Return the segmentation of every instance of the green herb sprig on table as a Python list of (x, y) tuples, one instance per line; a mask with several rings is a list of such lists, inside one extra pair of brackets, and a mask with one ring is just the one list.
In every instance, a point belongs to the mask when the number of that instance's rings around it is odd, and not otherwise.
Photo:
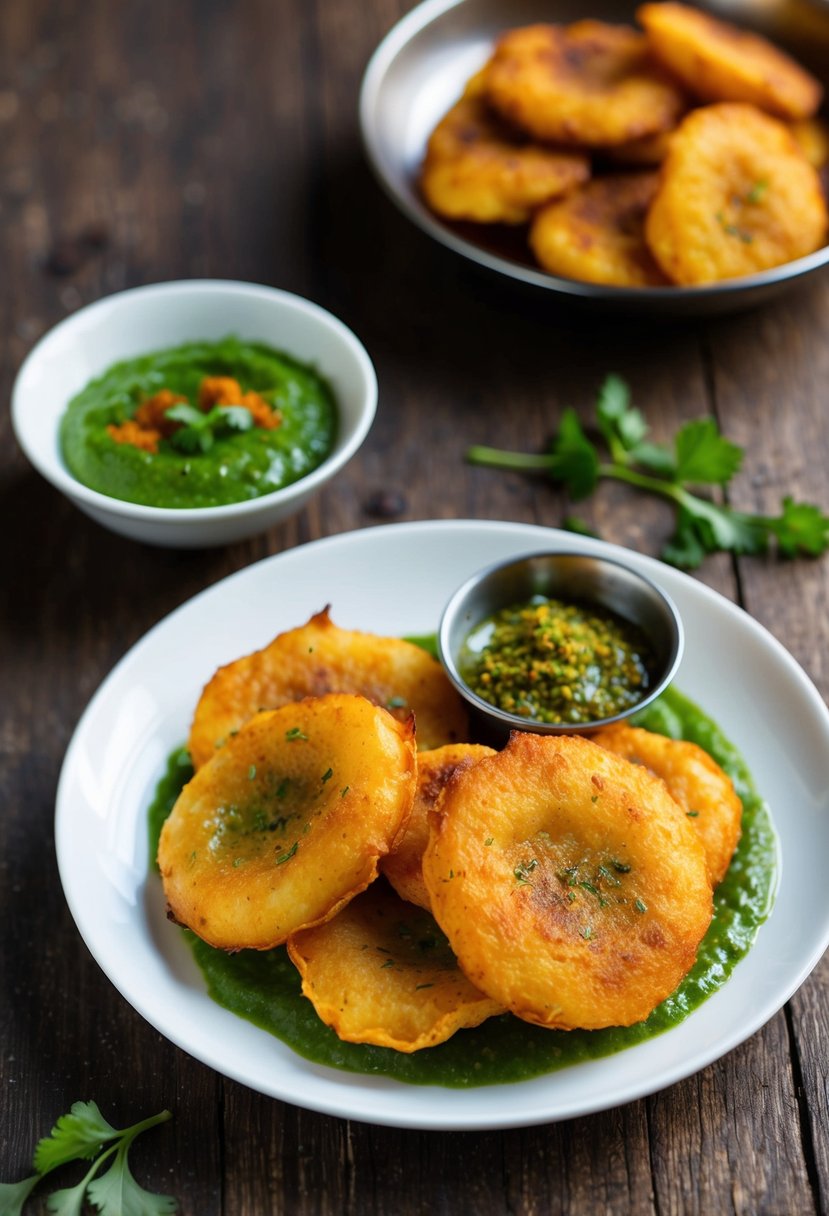
[(829, 547), (829, 518), (817, 506), (784, 497), (779, 515), (769, 516), (743, 513), (692, 492), (691, 486), (726, 487), (741, 466), (744, 451), (721, 434), (714, 418), (697, 419), (684, 424), (675, 435), (672, 448), (648, 441), (649, 429), (641, 412), (631, 406), (629, 388), (618, 376), (609, 375), (603, 383), (596, 403), (596, 421), (610, 459), (603, 460), (598, 447), (587, 436), (574, 409), (565, 410), (548, 454), (532, 455), (473, 445), (466, 455), (472, 464), (522, 471), (541, 471), (564, 486), (573, 501), (587, 498), (602, 479), (613, 479), (668, 499), (676, 510), (676, 530), (660, 556), (667, 562), (688, 569), (698, 567), (706, 554), (723, 551), (739, 554), (762, 554), (773, 544), (783, 556), (820, 555)]
[(206, 412), (186, 403), (178, 403), (165, 411), (165, 418), (183, 424), (170, 437), (170, 443), (182, 452), (193, 454), (210, 450), (216, 438), (233, 431), (248, 431), (254, 424), (253, 415), (244, 406), (217, 406)]
[[(69, 1113), (59, 1117), (49, 1136), (38, 1141), (33, 1158), (34, 1174), (18, 1183), (0, 1183), (0, 1216), (21, 1216), (25, 1202), (39, 1182), (53, 1170), (72, 1161), (83, 1160), (92, 1162), (85, 1175), (75, 1186), (54, 1191), (47, 1199), (46, 1209), (55, 1216), (81, 1216), (85, 1203), (91, 1204), (101, 1216), (168, 1216), (179, 1209), (174, 1197), (148, 1192), (137, 1183), (128, 1165), (128, 1151), (138, 1134), (173, 1117), (167, 1110), (123, 1130), (114, 1129), (102, 1115), (95, 1102), (75, 1102)], [(101, 1168), (107, 1161), (111, 1161), (108, 1169), (98, 1177)]]

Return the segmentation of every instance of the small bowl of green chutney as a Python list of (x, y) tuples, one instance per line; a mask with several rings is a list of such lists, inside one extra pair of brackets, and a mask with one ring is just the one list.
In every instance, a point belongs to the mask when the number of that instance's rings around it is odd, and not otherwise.
[(532, 553), (479, 571), (456, 591), (443, 612), (438, 637), (438, 652), (450, 680), (468, 704), (481, 738), (500, 743), (513, 729), (548, 734), (584, 734), (630, 717), (653, 701), (670, 684), (682, 657), (684, 633), (680, 616), (670, 597), (649, 579), (615, 559), (584, 552)]
[(139, 287), (102, 299), (67, 318), (39, 341), (20, 369), (12, 395), (12, 419), (18, 441), (34, 467), (86, 514), (114, 532), (151, 544), (192, 549), (228, 543), (260, 533), (299, 510), (359, 449), (374, 419), (378, 386), (371, 360), (356, 336), (338, 319), (307, 299), (267, 286), (219, 280), (194, 280)]

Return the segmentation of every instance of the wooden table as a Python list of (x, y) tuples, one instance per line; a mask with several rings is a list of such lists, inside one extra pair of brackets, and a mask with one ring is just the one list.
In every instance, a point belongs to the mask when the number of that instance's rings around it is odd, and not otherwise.
[[(469, 467), (462, 456), (471, 441), (541, 451), (566, 404), (587, 412), (606, 370), (626, 377), (657, 438), (667, 439), (683, 420), (711, 413), (747, 454), (732, 500), (746, 511), (773, 511), (788, 492), (826, 507), (829, 275), (820, 276), (774, 306), (742, 316), (661, 327), (592, 318), (512, 290), (433, 244), (392, 209), (369, 174), (358, 140), (355, 98), (372, 47), (407, 7), (405, 0), (139, 3), (106, 4), (11, 0), (0, 9), (0, 300), (3, 398), (23, 357), (43, 331), (82, 305), (124, 287), (166, 279), (213, 276), (265, 282), (307, 295), (341, 316), (367, 344), (378, 369), (382, 397), (376, 425), (359, 457), (303, 514), (254, 541), (215, 551), (173, 552), (120, 540), (84, 518), (30, 469), (12, 439), (7, 408), (0, 414), (3, 574), (0, 868), (0, 1178), (23, 1177), (34, 1143), (77, 1098), (94, 1098), (117, 1126), (169, 1106), (176, 1119), (136, 1149), (134, 1167), (144, 1183), (177, 1196), (191, 1214), (336, 1213), (809, 1213), (829, 1210), (826, 1047), (829, 968), (824, 962), (780, 1014), (732, 1054), (664, 1093), (606, 1113), (550, 1126), (483, 1134), (394, 1131), (321, 1116), (260, 1096), (196, 1063), (159, 1036), (113, 989), (81, 942), (64, 902), (53, 851), (52, 816), (60, 762), (80, 712), (112, 665), (150, 626), (202, 588), (257, 559), (318, 537), (392, 520), (469, 517), (561, 524), (568, 505), (547, 482)], [(708, 559), (697, 576), (742, 606), (786, 645), (825, 695), (829, 692), (828, 562)], [(628, 490), (603, 488), (580, 512), (607, 539), (655, 554), (671, 528), (667, 512)]]

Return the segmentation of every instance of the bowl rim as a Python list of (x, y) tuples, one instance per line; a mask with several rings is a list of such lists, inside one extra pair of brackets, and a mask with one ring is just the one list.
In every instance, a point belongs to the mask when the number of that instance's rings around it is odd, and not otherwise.
[[(68, 315), (44, 333), (27, 354), (16, 373), (11, 394), (11, 421), (16, 440), (32, 466), (49, 482), (73, 500), (112, 515), (156, 524), (168, 521), (177, 523), (212, 522), (254, 515), (311, 493), (343, 467), (359, 449), (373, 422), (377, 410), (378, 388), (376, 372), (368, 351), (353, 331), (331, 312), (301, 295), (268, 285), (239, 280), (210, 278), (173, 280), (141, 285), (106, 295)], [(341, 410), (338, 415), (341, 441), (319, 466), (288, 485), (251, 499), (216, 506), (179, 508), (150, 506), (115, 498), (87, 486), (74, 477), (60, 459), (45, 459), (29, 443), (28, 407), (23, 403), (27, 376), (53, 343), (60, 341), (78, 325), (86, 325), (113, 309), (128, 307), (133, 299), (151, 297), (197, 294), (256, 297), (286, 305), (305, 315), (312, 323), (336, 334), (352, 358), (363, 383), (362, 398), (353, 427), (343, 434)]]
[[(456, 690), (476, 712), (503, 727), (542, 735), (585, 734), (625, 721), (649, 705), (669, 687), (682, 661), (685, 642), (685, 631), (681, 615), (672, 597), (658, 582), (618, 558), (599, 555), (588, 549), (547, 549), (529, 551), (489, 565), (474, 573), (455, 590), (444, 607), (437, 631), (437, 652), (445, 673)], [(461, 676), (449, 643), (449, 631), (470, 592), (501, 570), (522, 565), (530, 560), (539, 558), (585, 559), (594, 564), (616, 568), (642, 586), (663, 605), (666, 617), (672, 624), (672, 646), (659, 678), (640, 701), (633, 706), (609, 717), (578, 723), (546, 723), (502, 710), (475, 693)], [(609, 607), (596, 600), (600, 607)]]
[(629, 287), (564, 278), (490, 251), (454, 231), (449, 222), (443, 222), (428, 209), (413, 190), (402, 189), (396, 179), (387, 172), (378, 137), (378, 114), (381, 108), (381, 93), (388, 73), (398, 56), (420, 32), (452, 10), (461, 7), (471, 0), (423, 0), (396, 22), (377, 45), (365, 69), (359, 94), (359, 122), (363, 148), (375, 177), (386, 194), (405, 216), (427, 234), (449, 249), (479, 265), (520, 282), (564, 295), (611, 303), (629, 302), (651, 306), (671, 301), (688, 303), (715, 298), (720, 300), (795, 280), (829, 263), (829, 238), (821, 248), (801, 257), (756, 273), (694, 286)]

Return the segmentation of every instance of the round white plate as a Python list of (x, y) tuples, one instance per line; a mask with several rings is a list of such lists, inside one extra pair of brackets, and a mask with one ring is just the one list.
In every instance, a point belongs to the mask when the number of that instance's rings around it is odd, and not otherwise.
[[(351, 533), (307, 545), (251, 566), (202, 593), (163, 620), (121, 660), (91, 701), (68, 748), (57, 796), (56, 841), (61, 878), (70, 909), (93, 956), (131, 1005), (172, 1042), (222, 1073), (261, 1092), (320, 1112), (393, 1126), (438, 1129), (472, 1129), (520, 1126), (567, 1118), (621, 1104), (671, 1084), (717, 1059), (761, 1027), (802, 983), (829, 943), (829, 897), (824, 862), (829, 852), (829, 713), (812, 684), (786, 651), (750, 617), (703, 585), (661, 563), (606, 544), (530, 525), (464, 521), (393, 525)], [(180, 931), (166, 921), (161, 883), (148, 873), (146, 810), (169, 753), (185, 740), (198, 694), (217, 666), (265, 644), (278, 632), (302, 623), (328, 602), (339, 625), (398, 636), (433, 632), (451, 592), (472, 572), (497, 560), (541, 549), (586, 549), (624, 560), (668, 590), (682, 612), (688, 641), (676, 685), (709, 712), (743, 753), (774, 817), (783, 861), (774, 912), (725, 986), (676, 1028), (621, 1053), (525, 1082), (467, 1090), (414, 1086), (310, 1064), (276, 1039), (212, 1002)]]

